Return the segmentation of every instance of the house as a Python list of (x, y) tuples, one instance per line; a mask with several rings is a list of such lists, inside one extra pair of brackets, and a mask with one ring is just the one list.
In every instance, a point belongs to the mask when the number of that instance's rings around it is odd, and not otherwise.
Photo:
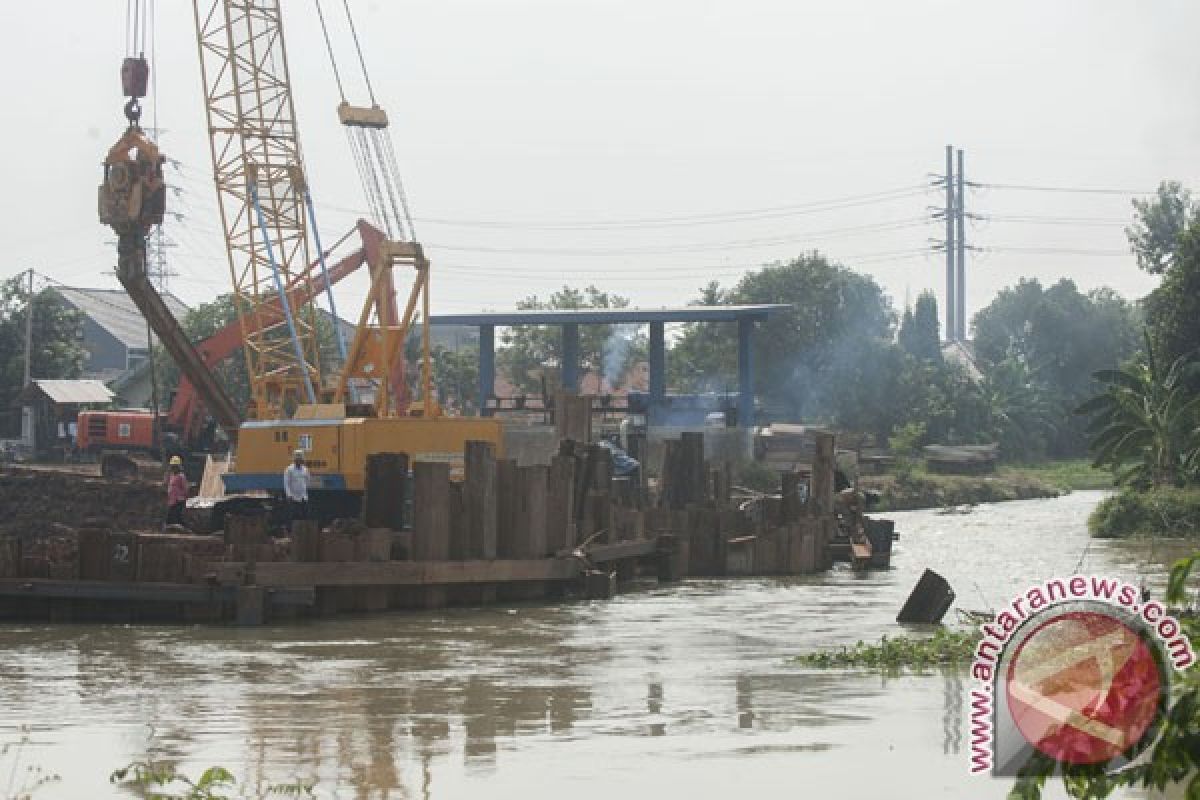
[(25, 432), (33, 435), (24, 437), (35, 452), (44, 455), (63, 455), (72, 450), (76, 418), (79, 412), (86, 409), (107, 407), (113, 401), (113, 394), (100, 380), (34, 380), (24, 390), (22, 399), (27, 407), (32, 409), (32, 431)]
[[(74, 287), (59, 287), (55, 290), (67, 304), (83, 315), (82, 343), (87, 354), (83, 369), (83, 377), (108, 383), (119, 380), (135, 369), (148, 358), (147, 324), (131, 298), (122, 289), (93, 289)], [(181, 321), (188, 312), (188, 307), (170, 293), (163, 293), (163, 299), (169, 310)]]

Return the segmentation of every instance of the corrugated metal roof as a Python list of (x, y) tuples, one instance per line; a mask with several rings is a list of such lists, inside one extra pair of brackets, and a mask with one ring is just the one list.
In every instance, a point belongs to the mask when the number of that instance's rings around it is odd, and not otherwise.
[(55, 403), (64, 404), (105, 404), (111, 402), (114, 394), (101, 382), (97, 380), (34, 380), (33, 384)]
[[(123, 290), (95, 289), (72, 287), (56, 287), (56, 291), (72, 306), (90, 318), (98, 325), (119, 340), (127, 349), (146, 350), (146, 322), (130, 297)], [(188, 312), (188, 307), (170, 293), (163, 293), (163, 301), (180, 322)]]

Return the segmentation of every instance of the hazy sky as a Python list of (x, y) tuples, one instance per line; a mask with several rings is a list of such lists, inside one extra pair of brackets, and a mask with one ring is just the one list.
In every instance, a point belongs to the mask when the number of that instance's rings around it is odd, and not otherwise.
[[(968, 179), (984, 183), (1151, 190), (1166, 177), (1200, 188), (1200, 64), (1193, 55), (1200, 5), (1192, 0), (973, 3), (881, 0), (855, 2), (656, 0), (352, 0), (377, 93), (393, 119), (393, 135), (421, 238), (434, 262), (434, 312), (508, 308), (522, 297), (589, 282), (646, 306), (685, 303), (711, 278), (731, 284), (743, 270), (813, 248), (876, 277), (899, 306), (926, 286), (943, 293), (943, 257), (923, 252), (943, 231), (926, 209), (943, 201), (928, 184), (950, 142), (966, 150)], [(96, 221), (95, 196), (104, 150), (124, 129), (118, 70), (124, 51), (125, 2), (75, 0), (61, 4), (3, 2), (7, 134), (6, 276), (31, 266), (69, 285), (112, 286), (113, 237)], [(1083, 289), (1105, 284), (1136, 297), (1154, 286), (1129, 257), (1121, 225), (1130, 217), (1128, 195), (974, 189), (968, 210), (996, 219), (973, 223), (969, 240), (986, 251), (968, 259), (968, 302), (972, 312), (1020, 276), (1074, 279)], [(168, 220), (175, 292), (189, 304), (203, 301), (230, 287), (212, 186), (191, 2), (156, 0), (158, 116), (164, 150), (183, 164), (168, 177), (183, 193), (169, 201), (186, 219)], [(335, 111), (337, 98), (311, 0), (284, 0), (285, 23), (306, 163), (327, 243), (347, 230), (365, 201)], [(344, 71), (357, 74), (337, 0), (327, 0)], [(360, 283), (341, 291), (342, 313), (357, 303)]]

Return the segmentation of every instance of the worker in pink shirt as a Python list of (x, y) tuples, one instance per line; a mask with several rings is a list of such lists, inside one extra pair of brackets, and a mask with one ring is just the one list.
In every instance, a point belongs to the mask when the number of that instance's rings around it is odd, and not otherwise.
[(182, 469), (182, 459), (178, 456), (172, 456), (169, 463), (169, 470), (166, 483), (167, 493), (167, 506), (166, 525), (184, 525), (183, 514), (190, 487)]

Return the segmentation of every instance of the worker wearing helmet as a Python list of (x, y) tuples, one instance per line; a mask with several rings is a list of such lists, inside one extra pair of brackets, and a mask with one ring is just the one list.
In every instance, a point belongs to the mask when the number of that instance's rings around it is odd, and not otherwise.
[(308, 494), (309, 472), (305, 464), (305, 456), (303, 450), (295, 450), (293, 458), (293, 462), (285, 469), (283, 477), (284, 492), (288, 508), (289, 531), (293, 521), (308, 519)]
[(184, 525), (183, 513), (189, 492), (188, 482), (182, 470), (182, 460), (178, 455), (170, 457), (169, 469), (166, 481), (167, 501), (166, 525)]

